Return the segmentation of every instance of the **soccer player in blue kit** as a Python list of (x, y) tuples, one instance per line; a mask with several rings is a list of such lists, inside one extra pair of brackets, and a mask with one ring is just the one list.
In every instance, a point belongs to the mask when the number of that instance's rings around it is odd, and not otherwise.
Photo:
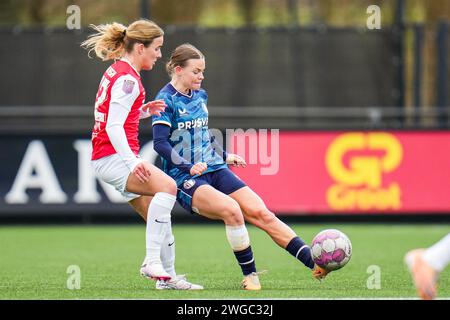
[(293, 230), (267, 209), (262, 199), (228, 168), (228, 164), (246, 167), (245, 159), (237, 155), (224, 152), (209, 133), (208, 124), (207, 93), (201, 87), (205, 69), (205, 57), (198, 49), (189, 44), (182, 44), (174, 50), (166, 67), (168, 73), (172, 80), (160, 90), (156, 99), (163, 99), (167, 106), (160, 116), (152, 116), (154, 148), (163, 159), (163, 170), (176, 181), (178, 187), (177, 200), (187, 210), (211, 219), (224, 221), (228, 241), (242, 270), (244, 276), (242, 287), (247, 290), (260, 290), (261, 288), (248, 233), (245, 224), (245, 220), (265, 231), (279, 245), (313, 271), (313, 278), (323, 279), (328, 272), (313, 263), (309, 246), (295, 234)]

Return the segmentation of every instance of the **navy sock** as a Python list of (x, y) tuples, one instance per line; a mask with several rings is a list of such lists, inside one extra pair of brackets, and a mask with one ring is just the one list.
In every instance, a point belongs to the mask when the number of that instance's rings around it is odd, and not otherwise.
[(294, 237), (289, 243), (286, 248), (288, 252), (299, 260), (306, 266), (311, 269), (315, 268), (314, 267), (314, 262), (311, 255), (311, 250), (309, 246), (305, 245), (305, 243), (298, 237)]
[(241, 251), (235, 252), (234, 253), (236, 257), (244, 275), (245, 276), (252, 273), (252, 272), (256, 272), (256, 267), (251, 246), (249, 246), (249, 247)]

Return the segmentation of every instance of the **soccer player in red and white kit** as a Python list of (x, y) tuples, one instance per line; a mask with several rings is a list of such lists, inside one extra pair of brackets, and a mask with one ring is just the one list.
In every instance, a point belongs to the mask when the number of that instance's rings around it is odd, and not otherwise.
[(146, 256), (140, 270), (142, 276), (151, 279), (158, 279), (156, 289), (203, 289), (202, 286), (189, 283), (184, 276), (177, 276), (174, 269), (175, 253), (174, 239), (171, 226), (171, 212), (176, 200), (177, 186), (173, 179), (153, 165), (139, 157), (138, 125), (140, 119), (160, 114), (166, 106), (163, 100), (150, 101), (144, 104), (145, 92), (140, 76), (140, 70), (151, 70), (161, 56), (161, 49), (164, 39), (164, 31), (150, 20), (138, 20), (126, 27), (120, 23), (92, 26), (97, 32), (81, 44), (85, 48), (95, 52), (97, 56), (103, 60), (116, 60), (105, 72), (100, 83), (95, 102), (95, 123), (92, 134), (92, 166), (97, 177), (105, 182), (114, 186), (128, 202), (147, 222), (146, 233)]

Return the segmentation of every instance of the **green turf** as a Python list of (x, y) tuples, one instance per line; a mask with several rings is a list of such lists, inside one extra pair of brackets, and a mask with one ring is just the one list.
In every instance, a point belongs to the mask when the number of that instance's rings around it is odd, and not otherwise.
[[(250, 234), (258, 269), (270, 271), (260, 278), (264, 289), (259, 292), (248, 292), (240, 290), (241, 274), (226, 240), (224, 228), (218, 225), (174, 225), (174, 231), (177, 241), (177, 256), (176, 265), (178, 273), (187, 273), (190, 280), (203, 284), (206, 290), (200, 292), (160, 291), (154, 290), (154, 282), (143, 279), (138, 274), (139, 266), (143, 259), (145, 230), (144, 225), (120, 226), (54, 226), (0, 227), (0, 299), (143, 299), (213, 299), (246, 298), (348, 298), (356, 297), (373, 298), (381, 297), (402, 298), (415, 297), (415, 292), (401, 258), (408, 249), (430, 245), (449, 232), (449, 225), (359, 225), (313, 224), (309, 225), (291, 225), (296, 232), (309, 243), (318, 231), (327, 228), (339, 228), (347, 234), (353, 243), (353, 257), (346, 267), (330, 274), (326, 280), (321, 283), (311, 278), (311, 273), (284, 250), (275, 245), (267, 235), (258, 229), (249, 227)], [(70, 276), (66, 271), (70, 265), (78, 265), (81, 271), (81, 290), (71, 290), (67, 289), (67, 281)], [(367, 289), (367, 282), (373, 283), (367, 270), (370, 265), (380, 266), (381, 274), (381, 289)], [(441, 276), (439, 297), (450, 297), (450, 271), (446, 270)]]

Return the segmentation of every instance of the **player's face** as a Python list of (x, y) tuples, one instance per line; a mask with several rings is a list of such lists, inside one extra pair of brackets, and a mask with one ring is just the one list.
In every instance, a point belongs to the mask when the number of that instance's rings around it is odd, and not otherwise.
[(198, 90), (201, 88), (201, 84), (204, 78), (205, 64), (205, 59), (189, 59), (186, 65), (183, 69), (182, 74), (182, 81), (184, 86), (189, 89), (194, 90)]
[(163, 44), (163, 36), (160, 37), (156, 38), (152, 41), (152, 43), (147, 47), (143, 47), (141, 58), (141, 61), (142, 69), (147, 70), (151, 70), (154, 66), (157, 60), (161, 58), (162, 57), (161, 48)]

